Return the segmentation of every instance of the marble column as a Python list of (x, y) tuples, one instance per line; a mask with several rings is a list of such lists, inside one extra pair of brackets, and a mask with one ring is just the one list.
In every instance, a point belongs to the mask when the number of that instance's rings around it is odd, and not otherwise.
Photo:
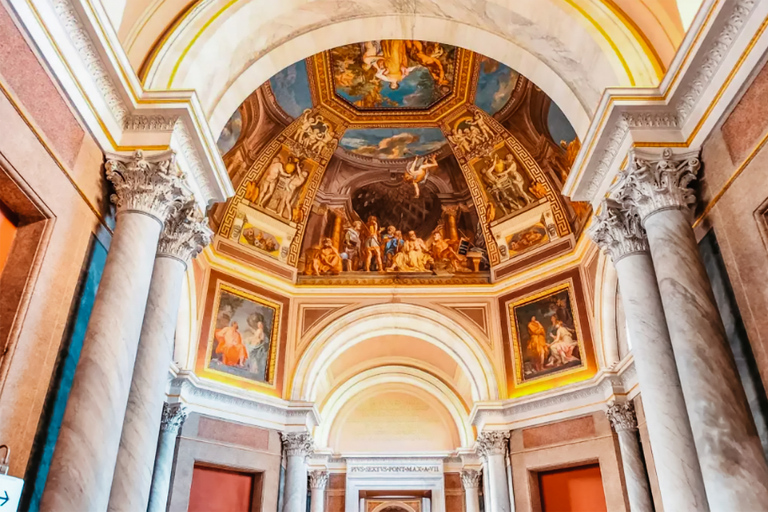
[(648, 435), (658, 477), (661, 500), (665, 510), (684, 511), (707, 511), (707, 499), (677, 367), (645, 233), (637, 216), (625, 211), (618, 203), (608, 199), (603, 204), (588, 233), (613, 261), (617, 273), (627, 325), (633, 343), (632, 354), (644, 405)]
[(40, 508), (44, 512), (103, 510), (107, 508), (140, 333), (145, 311), (158, 241), (165, 220), (186, 193), (182, 178), (177, 172), (173, 157), (165, 155), (160, 161), (149, 162), (139, 150), (133, 157), (125, 160), (111, 159), (106, 164), (106, 176), (113, 184), (115, 193), (111, 198), (117, 208), (117, 220), (101, 282), (94, 303), (52, 461)]
[(614, 430), (618, 437), (624, 475), (631, 512), (653, 512), (654, 510), (646, 469), (638, 435), (637, 421), (632, 402), (618, 403), (614, 402), (608, 406), (606, 413)]
[(696, 178), (701, 165), (696, 154), (675, 155), (666, 148), (661, 155), (637, 152), (632, 155), (628, 169), (622, 172), (614, 194), (626, 209), (639, 215), (646, 230), (657, 279), (709, 503), (712, 511), (764, 510), (768, 501), (768, 468), (740, 379), (729, 347), (724, 328), (702, 260), (691, 224), (692, 208), (696, 201), (694, 192), (689, 186)]
[(281, 433), (281, 437), (283, 448), (286, 454), (286, 465), (283, 510), (280, 512), (306, 512), (307, 482), (307, 475), (306, 458), (313, 450), (313, 441), (311, 435), (305, 432), (293, 433)]
[(480, 433), (477, 440), (478, 452), (486, 461), (490, 508), (495, 512), (511, 512), (511, 504), (507, 480), (506, 465), (505, 461), (510, 435), (509, 431), (489, 431)]
[(317, 470), (310, 472), (309, 477), (311, 512), (324, 512), (326, 496), (325, 491), (328, 483), (329, 475), (327, 471)]
[(469, 469), (461, 471), (461, 479), (464, 491), (465, 501), (465, 512), (480, 512), (479, 497), (479, 489), (481, 482), (481, 473), (476, 470)]
[(190, 198), (184, 206), (173, 213), (166, 222), (159, 242), (131, 385), (117, 460), (108, 510), (115, 512), (123, 511), (146, 510), (147, 506), (165, 396), (165, 389), (172, 357), (182, 286), (188, 261), (195, 256), (210, 242), (211, 232), (203, 215), (196, 206), (194, 199)]
[(163, 405), (159, 436), (153, 470), (147, 512), (166, 512), (170, 489), (170, 483), (174, 460), (177, 437), (180, 429), (187, 416), (187, 410), (179, 403)]

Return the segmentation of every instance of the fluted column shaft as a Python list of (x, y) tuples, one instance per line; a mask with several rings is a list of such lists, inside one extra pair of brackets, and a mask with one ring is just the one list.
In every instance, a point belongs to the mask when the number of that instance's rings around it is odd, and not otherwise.
[(618, 437), (626, 486), (631, 512), (653, 512), (654, 510), (647, 474), (639, 441), (636, 417), (631, 402), (616, 404), (610, 405), (606, 413)]
[(310, 475), (309, 483), (310, 487), (310, 512), (324, 512), (325, 509), (326, 489), (329, 477), (328, 473), (325, 471), (312, 471)]
[(479, 471), (475, 470), (462, 470), (461, 474), (461, 478), (464, 491), (465, 501), (465, 512), (480, 512), (479, 495), (479, 488), (481, 481), (481, 475)]
[[(696, 512), (707, 510), (707, 500), (693, 438), (664, 313), (645, 234), (638, 217), (622, 210), (620, 205), (604, 202), (600, 213), (596, 218), (589, 234), (613, 260), (617, 273), (627, 325), (632, 343), (632, 354), (643, 401), (649, 439), (653, 455), (662, 503), (665, 510)], [(620, 434), (621, 449), (631, 449), (632, 440), (628, 434)]]
[(283, 512), (306, 512), (306, 500), (308, 483), (306, 461), (307, 456), (312, 450), (312, 439), (309, 433), (281, 433), (282, 441), (287, 460), (286, 465)]
[(157, 449), (151, 476), (151, 482), (147, 512), (166, 512), (170, 488), (170, 482), (178, 433), (186, 418), (187, 412), (181, 404), (176, 403), (163, 405)]
[(187, 260), (198, 253), (210, 241), (210, 234), (202, 215), (195, 207), (194, 200), (190, 201), (167, 221), (160, 239), (133, 375), (117, 460), (108, 510), (115, 512), (123, 511), (146, 510), (148, 504), (154, 461), (157, 448), (168, 373), (173, 354), (174, 339), (183, 282)]
[(712, 511), (763, 510), (768, 502), (768, 469), (757, 433), (728, 343), (721, 318), (690, 222), (690, 206), (695, 203), (694, 193), (688, 186), (698, 172), (700, 164), (696, 156), (675, 157), (668, 149), (659, 160), (650, 160), (636, 154), (629, 169), (621, 179), (623, 203), (637, 211), (646, 230), (661, 297), (710, 507)]
[(157, 164), (147, 162), (138, 151), (132, 160), (125, 162), (112, 160), (107, 163), (107, 176), (115, 187), (116, 193), (112, 198), (118, 209), (117, 220), (101, 282), (96, 296), (54, 454), (40, 509), (44, 511), (101, 511), (107, 508), (137, 348), (149, 290), (155, 254), (162, 226), (184, 188), (171, 160)]
[(488, 485), (491, 509), (495, 512), (511, 512), (511, 504), (507, 479), (505, 456), (508, 448), (509, 432), (496, 431), (492, 432), (482, 432), (478, 437), (478, 450), (486, 462)]

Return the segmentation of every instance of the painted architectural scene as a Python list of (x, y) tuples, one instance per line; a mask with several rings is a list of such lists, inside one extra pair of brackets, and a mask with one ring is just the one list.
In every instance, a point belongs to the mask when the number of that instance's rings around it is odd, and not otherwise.
[(434, 42), (407, 40), (373, 40), (334, 48), (331, 52), (332, 73), (336, 94), (358, 108), (364, 110), (389, 109), (425, 109), (447, 96), (452, 90), (455, 69), (456, 47)]

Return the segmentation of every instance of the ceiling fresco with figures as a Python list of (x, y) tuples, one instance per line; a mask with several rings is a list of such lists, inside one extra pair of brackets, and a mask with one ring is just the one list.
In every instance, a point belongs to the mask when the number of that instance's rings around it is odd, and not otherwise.
[(210, 212), (218, 251), (262, 268), (302, 286), (427, 284), (458, 285), (491, 283), (572, 250), (589, 214), (589, 206), (568, 201), (560, 192), (580, 146), (573, 129), (561, 111), (538, 87), (502, 63), (460, 48), (427, 41), (385, 40), (363, 42), (335, 48), (291, 65), (262, 85), (235, 111), (219, 137), (218, 146), (238, 192), (233, 199)]

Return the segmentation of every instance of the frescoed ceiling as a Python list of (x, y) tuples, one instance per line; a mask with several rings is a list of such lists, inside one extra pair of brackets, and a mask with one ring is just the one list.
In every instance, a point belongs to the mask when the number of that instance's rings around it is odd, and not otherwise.
[(366, 41), (335, 48), (289, 66), (255, 91), (233, 114), (217, 142), (238, 192), (230, 202), (214, 211), (211, 220), (217, 230), (217, 248), (233, 255), (247, 254), (251, 264), (285, 268), (285, 277), (302, 285), (485, 284), (505, 277), (515, 268), (526, 268), (572, 249), (589, 212), (586, 206), (571, 203), (559, 193), (578, 149), (575, 133), (562, 112), (543, 92), (519, 73), (496, 61), (460, 48), (427, 41)]

